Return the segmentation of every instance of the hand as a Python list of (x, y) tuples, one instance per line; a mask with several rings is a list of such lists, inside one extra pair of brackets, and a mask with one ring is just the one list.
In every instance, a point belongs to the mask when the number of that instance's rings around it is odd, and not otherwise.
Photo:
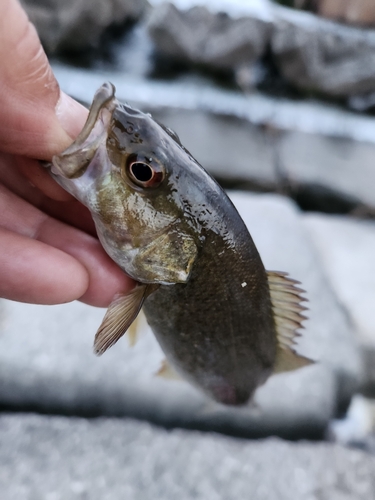
[(1, 0), (0, 5), (0, 297), (27, 302), (49, 304), (62, 303), (77, 299), (96, 306), (106, 306), (117, 292), (127, 291), (133, 286), (132, 282), (105, 253), (96, 237), (95, 229), (88, 210), (58, 186), (36, 160), (50, 160), (52, 156), (64, 150), (79, 133), (87, 116), (87, 110), (60, 91), (34, 28), (28, 21), (27, 17), (17, 0)]

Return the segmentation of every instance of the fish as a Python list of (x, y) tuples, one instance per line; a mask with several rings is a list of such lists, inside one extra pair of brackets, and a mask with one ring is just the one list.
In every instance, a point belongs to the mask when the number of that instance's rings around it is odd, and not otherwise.
[(285, 272), (266, 271), (250, 233), (227, 194), (181, 143), (177, 134), (148, 115), (116, 99), (114, 85), (105, 82), (96, 92), (85, 125), (73, 144), (60, 154), (54, 156), (47, 167), (53, 178), (90, 210), (102, 246), (119, 267), (138, 284), (129, 294), (119, 292), (113, 299), (95, 336), (94, 351), (99, 356), (112, 346), (128, 331), (133, 341), (135, 337), (133, 326), (141, 308), (166, 358), (158, 374), (169, 378), (180, 377), (190, 383), (216, 402), (226, 405), (244, 405), (252, 398), (255, 392), (272, 374), (301, 368), (312, 364), (311, 360), (297, 353), (294, 347), (304, 318), (303, 292)]

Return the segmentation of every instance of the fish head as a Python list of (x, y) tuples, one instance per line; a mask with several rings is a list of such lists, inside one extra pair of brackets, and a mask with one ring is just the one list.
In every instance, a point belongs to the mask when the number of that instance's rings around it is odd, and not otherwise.
[(95, 95), (86, 124), (74, 143), (61, 154), (53, 157), (50, 172), (57, 182), (86, 206), (90, 210), (96, 225), (99, 238), (105, 250), (126, 273), (140, 282), (165, 284), (184, 283), (188, 280), (202, 240), (201, 228), (195, 217), (189, 215), (189, 192), (199, 181), (199, 170), (195, 161), (181, 145), (173, 132), (154, 121), (151, 116), (119, 102), (115, 97), (113, 84), (104, 84)]

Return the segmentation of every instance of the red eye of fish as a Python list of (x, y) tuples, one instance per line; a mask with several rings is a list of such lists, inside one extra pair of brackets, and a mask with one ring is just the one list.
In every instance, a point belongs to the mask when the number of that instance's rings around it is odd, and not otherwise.
[(137, 185), (141, 187), (157, 187), (162, 181), (164, 177), (163, 171), (159, 164), (152, 160), (148, 161), (144, 158), (137, 155), (133, 155), (128, 158), (127, 166), (127, 170), (129, 178)]

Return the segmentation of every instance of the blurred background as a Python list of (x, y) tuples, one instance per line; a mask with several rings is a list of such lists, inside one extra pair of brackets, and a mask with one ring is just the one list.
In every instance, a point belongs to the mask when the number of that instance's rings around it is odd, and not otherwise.
[(124, 339), (100, 359), (92, 354), (92, 340), (105, 312), (79, 303), (45, 307), (0, 301), (0, 483), (2, 500), (190, 499), (319, 500), (375, 499), (375, 79), (375, 3), (371, 0), (181, 0), (166, 3), (155, 0), (21, 0), (36, 27), (62, 89), (88, 107), (98, 86), (108, 80), (115, 84), (118, 98), (148, 112), (178, 133), (183, 144), (229, 193), (250, 231), (267, 269), (283, 270), (302, 282), (309, 302), (309, 317), (297, 350), (318, 362), (312, 367), (273, 377), (258, 390), (253, 404), (239, 409), (214, 405), (186, 383), (155, 378), (163, 356), (148, 326), (134, 349)]

